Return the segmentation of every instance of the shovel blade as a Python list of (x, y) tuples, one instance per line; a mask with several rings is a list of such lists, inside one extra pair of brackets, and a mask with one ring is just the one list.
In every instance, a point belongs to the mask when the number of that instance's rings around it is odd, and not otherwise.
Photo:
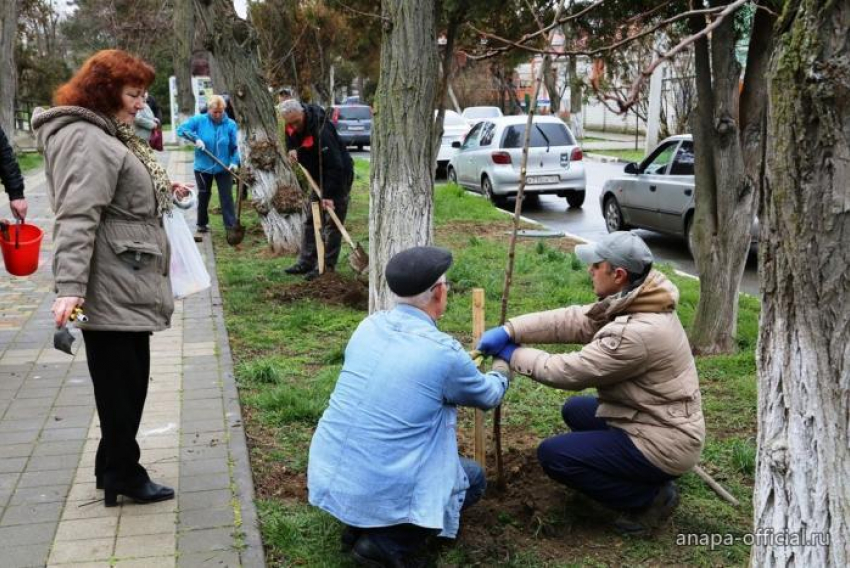
[(240, 224), (235, 227), (231, 228), (226, 231), (226, 239), (227, 243), (231, 246), (235, 246), (241, 244), (244, 239), (245, 233), (245, 228)]
[(358, 243), (349, 255), (349, 264), (356, 273), (361, 274), (365, 273), (368, 269), (369, 265), (369, 258), (366, 252), (362, 248), (360, 244)]

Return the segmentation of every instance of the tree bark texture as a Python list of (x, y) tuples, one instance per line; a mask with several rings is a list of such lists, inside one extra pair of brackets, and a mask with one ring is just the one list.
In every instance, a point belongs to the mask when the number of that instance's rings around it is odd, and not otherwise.
[[(741, 68), (735, 58), (736, 34), (731, 16), (713, 31), (710, 39), (697, 40), (695, 47), (695, 64), (697, 77), (698, 103), (693, 122), (696, 184), (695, 215), (686, 222), (692, 224), (695, 258), (700, 275), (701, 292), (691, 336), (693, 351), (703, 354), (729, 353), (735, 350), (739, 288), (751, 242), (751, 228), (756, 209), (762, 156), (764, 113), (764, 61), (770, 53), (763, 50), (770, 44), (771, 30), (769, 26), (754, 26), (748, 58), (746, 88), (742, 92), (739, 84)], [(748, 111), (740, 114), (739, 104)]]
[(769, 99), (765, 185), (760, 211), (762, 225), (760, 253), (763, 298), (757, 359), (759, 382), (759, 428), (754, 517), (756, 534), (769, 532), (800, 534), (820, 542), (787, 546), (757, 541), (752, 549), (751, 566), (842, 567), (850, 565), (850, 336), (850, 248), (850, 60), (850, 0), (802, 0), (787, 8), (780, 20), (768, 76)]
[(387, 261), (396, 253), (412, 246), (431, 244), (433, 237), (433, 177), (434, 149), (433, 144), (434, 112), (437, 90), (437, 62), (435, 8), (433, 0), (414, 2), (402, 0), (382, 0), (382, 13), (384, 20), (381, 53), (381, 72), (376, 97), (376, 109), (372, 142), (373, 158), (370, 185), (370, 312), (390, 308), (394, 298), (386, 284), (384, 272)]
[(14, 102), (17, 95), (17, 70), (15, 62), (15, 46), (17, 31), (17, 0), (0, 0), (0, 125), (7, 134), (11, 144), (14, 140)]
[(239, 146), (243, 167), (241, 175), (249, 184), (254, 207), (258, 212), (268, 241), (273, 251), (292, 253), (299, 249), (301, 239), (304, 195), (285, 155), (285, 150), (278, 139), (276, 116), (273, 100), (259, 71), (256, 34), (250, 24), (238, 17), (230, 0), (194, 0), (196, 24), (203, 27), (206, 38), (206, 48), (215, 56), (231, 99), (239, 126)]
[(181, 122), (194, 113), (194, 98), (191, 86), (191, 65), (195, 35), (194, 6), (191, 2), (181, 1), (174, 3), (174, 67), (178, 93), (177, 100), (179, 121)]

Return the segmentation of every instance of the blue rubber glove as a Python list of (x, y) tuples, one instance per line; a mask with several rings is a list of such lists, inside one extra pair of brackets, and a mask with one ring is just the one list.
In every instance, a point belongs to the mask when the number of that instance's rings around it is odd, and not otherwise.
[(497, 355), (511, 340), (510, 336), (504, 326), (488, 329), (482, 336), (476, 348), (477, 350), (486, 355)]
[(515, 350), (521, 346), (513, 342), (514, 341), (509, 341), (499, 352), (496, 356), (498, 359), (502, 359), (510, 364), (511, 358)]

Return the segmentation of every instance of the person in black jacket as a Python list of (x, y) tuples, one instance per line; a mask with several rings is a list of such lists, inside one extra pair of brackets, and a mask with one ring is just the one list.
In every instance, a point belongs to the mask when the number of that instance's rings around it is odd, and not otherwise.
[(24, 194), (24, 179), (22, 175), (14, 152), (10, 144), (4, 131), (0, 127), (0, 179), (9, 198), (10, 204), (10, 208), (14, 217), (22, 221), (25, 220), (28, 206)]
[[(353, 178), (353, 161), (346, 148), (339, 138), (335, 128), (321, 107), (310, 104), (303, 105), (295, 100), (286, 100), (281, 105), (281, 114), (286, 123), (286, 140), (290, 161), (302, 164), (322, 190), (322, 209), (333, 209), (341, 221), (345, 221)], [(311, 280), (318, 276), (316, 245), (312, 228), (312, 209), (309, 203), (305, 207), (305, 218), (301, 249), (298, 262), (284, 271), (289, 274), (304, 274), (306, 279)], [(323, 223), (324, 229), (326, 271), (334, 271), (341, 248), (342, 235), (333, 223)], [(319, 200), (311, 191), (311, 201)]]

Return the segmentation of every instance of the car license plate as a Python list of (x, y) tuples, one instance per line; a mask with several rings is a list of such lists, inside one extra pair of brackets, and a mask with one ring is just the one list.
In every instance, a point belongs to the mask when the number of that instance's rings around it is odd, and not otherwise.
[(555, 175), (545, 175), (543, 176), (528, 176), (526, 180), (527, 184), (546, 184), (557, 183), (559, 180), (559, 176)]
[(364, 127), (362, 126), (350, 126), (349, 125), (348, 130), (355, 131), (360, 131), (364, 130)]

